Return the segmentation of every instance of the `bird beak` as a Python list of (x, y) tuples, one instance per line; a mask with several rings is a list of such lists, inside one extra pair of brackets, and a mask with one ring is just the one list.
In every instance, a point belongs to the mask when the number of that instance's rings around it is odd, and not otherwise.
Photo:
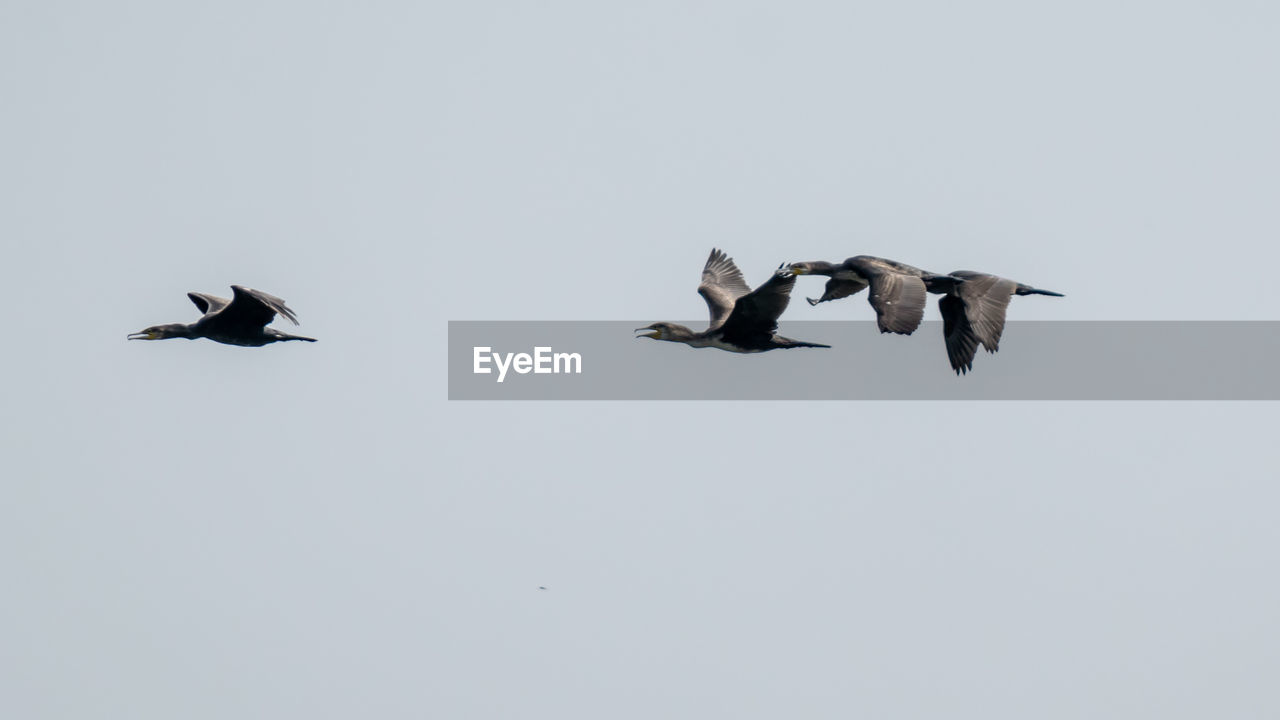
[(795, 275), (804, 275), (809, 274), (808, 269), (802, 265), (788, 264), (786, 267), (786, 269)]
[(634, 332), (651, 331), (647, 333), (634, 336), (638, 338), (644, 337), (657, 339), (660, 335), (660, 332), (651, 326), (645, 327), (635, 329)]
[(127, 340), (153, 340), (157, 339), (155, 333), (145, 332), (135, 332), (137, 333), (132, 333), (127, 336)]

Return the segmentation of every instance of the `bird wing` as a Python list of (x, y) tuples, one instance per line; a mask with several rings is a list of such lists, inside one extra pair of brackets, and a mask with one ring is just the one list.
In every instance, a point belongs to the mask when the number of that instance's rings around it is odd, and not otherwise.
[(958, 276), (964, 278), (954, 292), (963, 302), (967, 320), (976, 338), (989, 352), (996, 353), (1003, 331), (1007, 308), (1018, 283), (1014, 281), (988, 274), (963, 271)]
[(867, 283), (857, 279), (841, 279), (832, 277), (826, 283), (823, 295), (819, 299), (806, 298), (811, 305), (844, 298), (859, 292), (867, 287)]
[(954, 295), (948, 294), (940, 298), (938, 304), (943, 320), (944, 340), (951, 367), (959, 374), (971, 370), (978, 343), (978, 340), (966, 315), (964, 301)]
[(200, 311), (203, 314), (215, 313), (219, 311), (232, 301), (221, 297), (203, 293), (188, 292), (187, 295)]
[(737, 300), (751, 292), (740, 271), (732, 259), (719, 249), (712, 249), (704, 268), (698, 291), (707, 303), (710, 313), (710, 329), (722, 325), (733, 311)]
[(927, 299), (926, 288), (922, 278), (891, 272), (880, 271), (870, 275), (870, 290), (869, 301), (877, 314), (877, 321), (881, 332), (890, 332), (910, 335), (921, 324)]
[(723, 337), (728, 341), (746, 345), (748, 338), (762, 336), (771, 337), (777, 329), (777, 320), (787, 307), (790, 299), (790, 293), (795, 283), (795, 275), (780, 267), (770, 279), (754, 290), (738, 298), (732, 311), (721, 327)]
[(295, 314), (286, 305), (284, 300), (266, 293), (233, 284), (233, 300), (215, 314), (209, 315), (201, 322), (208, 327), (228, 332), (240, 332), (259, 329), (270, 323), (278, 312), (294, 324), (298, 324)]

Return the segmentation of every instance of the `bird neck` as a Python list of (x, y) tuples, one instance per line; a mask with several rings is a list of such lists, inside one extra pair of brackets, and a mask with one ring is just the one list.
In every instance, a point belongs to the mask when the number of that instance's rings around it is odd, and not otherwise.
[(812, 262), (804, 263), (808, 274), (827, 276), (833, 276), (840, 267), (828, 261), (814, 261)]
[(663, 337), (664, 340), (694, 345), (698, 342), (701, 337), (699, 333), (696, 333), (686, 326), (675, 324), (670, 324), (667, 330), (667, 337)]
[(948, 275), (930, 274), (926, 274), (923, 278), (927, 291), (934, 294), (946, 294), (954, 292), (963, 279)]

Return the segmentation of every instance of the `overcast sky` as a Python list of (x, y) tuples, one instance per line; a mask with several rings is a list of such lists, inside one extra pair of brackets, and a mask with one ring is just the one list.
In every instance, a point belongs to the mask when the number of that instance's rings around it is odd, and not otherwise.
[[(19, 718), (1002, 718), (1265, 717), (1280, 714), (1274, 403), (448, 403), (444, 369), (447, 320), (702, 319), (697, 274), (712, 245), (729, 251), (754, 286), (781, 262), (879, 254), (936, 270), (981, 269), (1068, 294), (1013, 302), (1011, 319), (1278, 319), (1270, 273), (1280, 262), (1279, 9), (1264, 2), (881, 3), (761, 2), (535, 3), (11, 2), (0, 5), (0, 177), (5, 381), (0, 384), (0, 716)], [(234, 282), (286, 297), (315, 342), (240, 349), (204, 341), (125, 342), (125, 335), (152, 324), (196, 319), (187, 290), (226, 295)], [(830, 309), (829, 317), (871, 318), (859, 299)]]

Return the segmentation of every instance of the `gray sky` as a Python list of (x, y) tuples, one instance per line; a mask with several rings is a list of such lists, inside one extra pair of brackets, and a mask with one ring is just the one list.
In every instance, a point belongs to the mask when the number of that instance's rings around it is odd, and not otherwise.
[[(1280, 104), (1274, 92), (1280, 12), (1267, 3), (817, 3), (13, 3), (0, 5), (0, 177), (7, 381), (0, 384), (0, 569), (0, 716), (30, 718), (421, 718), (1263, 717), (1279, 713), (1275, 506), (1274, 404), (790, 403), (447, 403), (444, 324), (451, 319), (683, 319), (705, 314), (694, 288), (709, 247), (725, 247), (755, 285), (780, 262), (877, 253), (934, 269), (987, 269), (1069, 295), (1014, 302), (1012, 319), (1277, 319), (1266, 273), (1279, 264)], [(150, 324), (195, 319), (184, 291), (224, 292), (237, 282), (288, 298), (316, 343), (245, 349), (200, 342), (127, 343), (123, 336)], [(871, 311), (859, 300), (831, 311), (865, 319)]]

